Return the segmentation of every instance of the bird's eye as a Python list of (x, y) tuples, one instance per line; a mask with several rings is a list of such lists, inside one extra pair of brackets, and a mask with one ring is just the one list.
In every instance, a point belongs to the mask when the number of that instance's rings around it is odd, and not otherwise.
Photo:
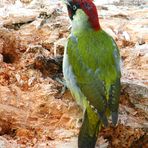
[(76, 10), (77, 8), (77, 6), (75, 5), (73, 5), (73, 10)]

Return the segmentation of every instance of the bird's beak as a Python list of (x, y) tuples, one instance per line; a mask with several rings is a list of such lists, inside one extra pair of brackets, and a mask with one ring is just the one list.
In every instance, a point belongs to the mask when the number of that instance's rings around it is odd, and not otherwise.
[(65, 4), (70, 6), (70, 2), (69, 4), (68, 0), (63, 0), (63, 1)]

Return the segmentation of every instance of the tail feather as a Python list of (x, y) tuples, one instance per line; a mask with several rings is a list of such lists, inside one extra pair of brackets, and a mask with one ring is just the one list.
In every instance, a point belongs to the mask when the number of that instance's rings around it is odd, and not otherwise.
[(114, 126), (117, 124), (118, 118), (118, 112), (111, 112), (112, 120), (112, 122)]
[(91, 112), (91, 113), (87, 110), (86, 109), (83, 122), (79, 133), (78, 140), (78, 148), (95, 148), (95, 146), (97, 139), (99, 131), (100, 123), (100, 122), (96, 114)]
[(108, 125), (108, 120), (105, 114), (103, 113), (99, 113), (98, 115), (104, 126), (107, 127)]

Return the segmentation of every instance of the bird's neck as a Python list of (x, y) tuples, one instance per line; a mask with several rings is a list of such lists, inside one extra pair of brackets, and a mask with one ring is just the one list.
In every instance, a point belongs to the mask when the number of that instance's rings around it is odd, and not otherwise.
[(92, 18), (90, 19), (83, 10), (79, 9), (80, 10), (77, 10), (76, 14), (73, 18), (72, 25), (72, 32), (78, 32), (76, 31), (80, 32), (86, 30), (90, 30), (97, 31), (101, 29), (100, 26), (98, 19), (97, 18), (97, 22), (91, 22), (91, 19), (95, 19), (96, 18)]

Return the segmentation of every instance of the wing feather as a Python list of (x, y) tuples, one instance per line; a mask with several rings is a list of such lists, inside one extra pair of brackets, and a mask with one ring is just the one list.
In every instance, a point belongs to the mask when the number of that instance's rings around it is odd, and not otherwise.
[[(99, 32), (91, 32), (87, 31), (82, 34), (77, 34), (73, 35), (76, 37), (75, 41), (73, 37), (69, 38), (67, 49), (67, 54), (69, 59), (69, 63), (71, 64), (73, 72), (75, 76), (76, 80), (76, 82), (81, 91), (87, 99), (90, 105), (95, 110), (93, 111), (97, 112), (104, 125), (108, 125), (106, 114), (108, 108), (111, 111), (112, 115), (113, 123), (117, 123), (117, 114), (119, 101), (120, 83), (119, 85), (120, 77), (120, 70), (119, 68), (120, 58), (118, 49), (112, 38), (103, 31)], [(112, 108), (116, 108), (115, 110)]]

